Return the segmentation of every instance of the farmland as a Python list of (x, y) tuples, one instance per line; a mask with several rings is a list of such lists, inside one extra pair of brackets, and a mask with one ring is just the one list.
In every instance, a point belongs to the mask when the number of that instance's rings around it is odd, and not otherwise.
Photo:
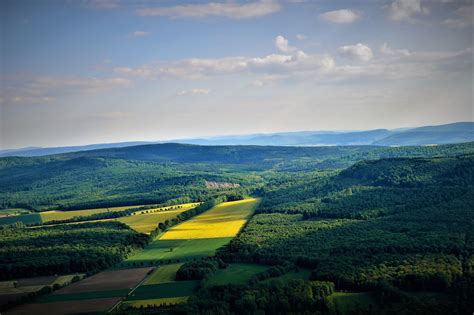
[(158, 209), (152, 209), (144, 211), (138, 211), (132, 214), (131, 216), (121, 217), (116, 220), (125, 224), (129, 226), (136, 231), (140, 233), (148, 234), (156, 228), (158, 224), (174, 218), (181, 213), (190, 209), (196, 206), (195, 202), (187, 204), (179, 205), (179, 208), (174, 210), (168, 210), (168, 208), (159, 208), (160, 212)]
[(178, 240), (190, 240), (220, 238), (232, 238), (237, 234), (253, 211), (258, 204), (258, 200), (254, 198), (247, 199), (223, 203), (219, 204), (212, 209), (167, 231), (160, 239), (165, 241)]
[(174, 262), (188, 260), (196, 258), (212, 256), (216, 250), (226, 244), (236, 235), (248, 218), (258, 204), (259, 200), (252, 198), (248, 199), (222, 203), (200, 215), (171, 228), (148, 245), (144, 250), (129, 258), (122, 264), (126, 266), (137, 265), (173, 261)]
[(163, 265), (158, 268), (156, 268), (154, 272), (148, 277), (144, 283), (144, 285), (149, 285), (162, 283), (167, 282), (171, 282), (175, 280), (175, 276), (178, 269), (181, 267), (182, 263), (174, 263), (176, 264)]
[[(230, 241), (238, 232), (259, 203), (258, 199), (251, 198), (243, 200), (221, 203), (201, 214), (173, 227), (160, 236), (141, 252), (125, 261), (125, 265), (144, 265), (162, 263), (158, 268), (149, 276), (141, 286), (130, 295), (124, 303), (124, 306), (138, 307), (142, 305), (158, 305), (166, 303), (179, 303), (185, 301), (197, 285), (198, 281), (175, 281), (175, 275), (181, 265), (180, 261), (187, 261), (193, 259), (213, 256), (216, 250)], [(255, 271), (260, 268), (254, 267)], [(164, 263), (176, 262), (171, 264)]]
[[(39, 314), (45, 311), (64, 314), (72, 312), (77, 313), (93, 311), (106, 311), (119, 301), (123, 297), (127, 295), (133, 287), (140, 283), (151, 270), (150, 268), (138, 268), (134, 269), (105, 271), (58, 290), (49, 295), (41, 297), (33, 303), (26, 304), (12, 309), (11, 314), (23, 314), (27, 313), (34, 314)], [(65, 308), (67, 304), (71, 305), (69, 309)]]
[(63, 287), (83, 277), (83, 274), (71, 274), (73, 275), (51, 276), (45, 276), (41, 277), (17, 279), (10, 281), (6, 281), (0, 282), (0, 305), (4, 305), (19, 300), (17, 299), (26, 298), (30, 295), (34, 295), (45, 289), (50, 290), (59, 287)]
[(60, 211), (56, 210), (50, 211), (44, 211), (39, 213), (43, 222), (55, 221), (66, 220), (71, 219), (75, 217), (87, 216), (100, 213), (112, 212), (116, 212), (121, 211), (132, 208), (137, 208), (141, 206), (130, 207), (126, 206), (122, 207), (101, 208), (93, 209), (78, 210), (64, 211)]

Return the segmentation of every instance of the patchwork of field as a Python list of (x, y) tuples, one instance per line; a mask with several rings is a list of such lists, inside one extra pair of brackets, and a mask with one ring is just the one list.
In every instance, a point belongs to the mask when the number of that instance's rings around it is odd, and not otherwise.
[(26, 304), (12, 309), (8, 314), (63, 314), (93, 312), (103, 312), (109, 309), (124, 297), (145, 278), (152, 268), (138, 268), (132, 269), (105, 271), (97, 274), (58, 290), (49, 295), (43, 296), (38, 299), (33, 303)]
[(133, 269), (115, 270), (101, 272), (65, 288), (58, 290), (51, 295), (72, 294), (90, 292), (108, 291), (113, 290), (126, 289), (130, 289), (137, 285), (153, 268), (137, 268)]
[(259, 203), (259, 199), (250, 198), (248, 199), (222, 203), (205, 212), (191, 219), (173, 227), (159, 237), (151, 243), (142, 251), (131, 257), (124, 262), (124, 266), (129, 266), (162, 262), (180, 262), (196, 258), (206, 257), (214, 255), (217, 249), (227, 244), (240, 230), (248, 218)]
[(182, 265), (182, 263), (174, 263), (176, 264), (164, 265), (156, 268), (154, 272), (134, 291), (129, 295), (124, 303), (129, 306), (136, 307), (151, 305), (174, 304), (186, 302), (188, 298), (193, 292), (200, 281), (175, 281), (176, 272)]
[(83, 277), (83, 274), (79, 274), (77, 275), (73, 274), (71, 275), (55, 276), (39, 277), (22, 279), (7, 281), (0, 282), (0, 305), (4, 305), (11, 301), (14, 301), (30, 293), (36, 292), (47, 286), (53, 287), (55, 285), (64, 286), (70, 284), (75, 276)]
[[(62, 211), (55, 210), (36, 213), (32, 213), (27, 210), (21, 209), (0, 210), (0, 225), (12, 224), (16, 222), (21, 222), (26, 225), (33, 224), (39, 224), (48, 222), (73, 219), (75, 217), (80, 217), (109, 212), (116, 212), (143, 207), (140, 204), (135, 206), (129, 206), (89, 209), (82, 210)], [(97, 221), (105, 221), (116, 220), (125, 223), (138, 232), (148, 234), (156, 228), (159, 223), (173, 218), (181, 213), (197, 206), (199, 203), (188, 203), (172, 206), (160, 207), (133, 212), (131, 216), (121, 217), (116, 219), (94, 220)]]
[[(0, 225), (12, 224), (16, 222), (21, 222), (27, 225), (30, 224), (38, 224), (58, 220), (65, 220), (80, 216), (86, 216), (99, 213), (110, 212), (114, 212), (121, 211), (132, 208), (137, 208), (142, 206), (125, 206), (121, 207), (101, 208), (80, 210), (64, 211), (59, 211), (55, 210), (51, 211), (47, 211), (36, 213), (30, 213), (4, 217), (0, 217)], [(9, 211), (7, 210), (0, 210), (3, 211)]]
[[(238, 233), (260, 201), (252, 198), (238, 201), (222, 203), (201, 214), (173, 227), (157, 238), (142, 251), (128, 259), (125, 264), (137, 265), (162, 262), (162, 263), (133, 293), (129, 295), (124, 303), (127, 306), (138, 307), (150, 305), (175, 304), (185, 302), (197, 286), (200, 281), (174, 281), (177, 270), (187, 260), (213, 256), (216, 250), (227, 243)], [(229, 271), (233, 280), (239, 279), (239, 272), (245, 271), (241, 276), (249, 278), (254, 274), (266, 269), (268, 267), (246, 264), (238, 264)], [(225, 281), (218, 277), (218, 281)]]
[[(14, 308), (9, 314), (32, 314), (51, 313), (66, 314), (70, 313), (103, 312), (108, 310), (126, 297), (125, 304), (135, 307), (150, 305), (184, 303), (198, 285), (200, 281), (175, 281), (176, 272), (184, 262), (196, 258), (213, 256), (216, 250), (230, 241), (240, 230), (259, 203), (259, 199), (248, 199), (223, 203), (191, 219), (173, 227), (158, 237), (144, 249), (122, 263), (122, 267), (137, 267), (147, 265), (160, 265), (149, 275), (153, 268), (120, 269), (102, 272), (42, 297), (31, 303)], [(122, 222), (139, 232), (150, 233), (159, 223), (171, 219), (184, 211), (196, 206), (196, 204), (187, 204), (178, 206), (137, 211), (130, 216), (114, 219)], [(246, 264), (238, 264), (228, 269), (228, 275), (218, 275), (215, 282), (225, 282), (224, 277), (238, 282), (248, 278), (268, 267)], [(120, 211), (131, 207), (84, 210), (63, 212), (59, 211), (49, 211), (41, 214), (44, 221), (59, 220), (109, 211)]]

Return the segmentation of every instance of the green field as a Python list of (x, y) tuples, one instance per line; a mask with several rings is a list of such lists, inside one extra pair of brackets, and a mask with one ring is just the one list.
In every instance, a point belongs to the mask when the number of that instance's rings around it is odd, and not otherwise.
[(87, 216), (100, 213), (109, 212), (114, 212), (123, 211), (127, 209), (136, 208), (140, 207), (140, 205), (135, 206), (129, 206), (115, 207), (105, 208), (87, 209), (83, 210), (63, 211), (45, 211), (40, 213), (43, 222), (55, 221), (60, 220), (66, 220), (74, 218), (74, 217)]
[(249, 281), (251, 277), (260, 272), (267, 270), (269, 266), (253, 264), (233, 263), (235, 264), (231, 264), (226, 268), (217, 270), (205, 283), (206, 286), (211, 286), (231, 284), (245, 284)]
[(126, 260), (121, 265), (126, 266), (149, 265), (150, 263), (154, 264), (158, 262), (182, 262), (196, 258), (213, 256), (218, 248), (227, 244), (233, 238), (212, 238), (210, 239), (182, 240), (164, 241), (160, 240), (154, 241), (141, 251)]
[(76, 293), (66, 294), (50, 294), (39, 298), (35, 303), (44, 303), (66, 301), (73, 301), (94, 299), (103, 298), (118, 297), (122, 297), (127, 295), (130, 289), (118, 289), (116, 290), (101, 291), (87, 292)]
[[(0, 217), (0, 225), (12, 224), (16, 222), (21, 222), (27, 225), (30, 224), (38, 224), (47, 222), (51, 221), (72, 219), (72, 218), (80, 216), (86, 216), (100, 213), (109, 212), (113, 212), (122, 211), (127, 209), (140, 207), (139, 205), (137, 206), (126, 206), (120, 207), (102, 208), (81, 210), (65, 211), (59, 211), (55, 210), (51, 211), (45, 211), (37, 213), (22, 214), (13, 216), (4, 217)], [(3, 211), (11, 211), (9, 210), (0, 210)]]
[(176, 281), (174, 282), (169, 282), (157, 284), (149, 285), (143, 285), (138, 288), (126, 299), (130, 301), (135, 300), (141, 300), (161, 298), (165, 298), (182, 297), (191, 295), (196, 287), (200, 281)]
[(146, 280), (143, 284), (144, 285), (149, 285), (162, 283), (167, 282), (171, 282), (175, 281), (176, 272), (177, 272), (180, 267), (181, 267), (182, 263), (176, 263), (178, 264), (163, 265), (155, 269), (155, 270)]

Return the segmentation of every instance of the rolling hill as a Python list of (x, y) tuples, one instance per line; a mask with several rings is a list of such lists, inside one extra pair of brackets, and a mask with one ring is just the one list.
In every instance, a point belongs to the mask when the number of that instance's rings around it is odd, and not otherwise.
[(97, 144), (82, 146), (54, 147), (50, 148), (32, 147), (20, 149), (0, 150), (0, 157), (11, 156), (41, 156), (110, 148), (121, 148), (149, 144), (176, 143), (214, 146), (229, 145), (287, 146), (354, 146), (361, 145), (394, 146), (427, 145), (439, 144), (460, 143), (474, 141), (474, 122), (461, 122), (444, 125), (419, 127), (420, 128), (396, 129), (391, 130), (381, 129), (362, 131), (313, 131), (287, 132), (264, 134), (236, 135), (202, 138), (180, 139), (165, 141), (147, 142), (143, 141)]

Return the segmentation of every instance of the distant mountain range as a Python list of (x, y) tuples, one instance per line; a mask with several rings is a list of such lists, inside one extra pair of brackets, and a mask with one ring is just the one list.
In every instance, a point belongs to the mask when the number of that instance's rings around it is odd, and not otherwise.
[(434, 126), (427, 126), (415, 128), (387, 130), (389, 129), (381, 129), (362, 131), (310, 131), (244, 135), (235, 135), (216, 137), (150, 142), (128, 142), (62, 147), (43, 148), (39, 147), (32, 147), (10, 150), (0, 150), (0, 156), (41, 156), (55, 154), (111, 148), (118, 148), (149, 144), (166, 143), (175, 143), (205, 145), (249, 145), (294, 146), (313, 146), (366, 145), (389, 146), (430, 145), (469, 142), (474, 141), (474, 122), (459, 122), (450, 124)]

